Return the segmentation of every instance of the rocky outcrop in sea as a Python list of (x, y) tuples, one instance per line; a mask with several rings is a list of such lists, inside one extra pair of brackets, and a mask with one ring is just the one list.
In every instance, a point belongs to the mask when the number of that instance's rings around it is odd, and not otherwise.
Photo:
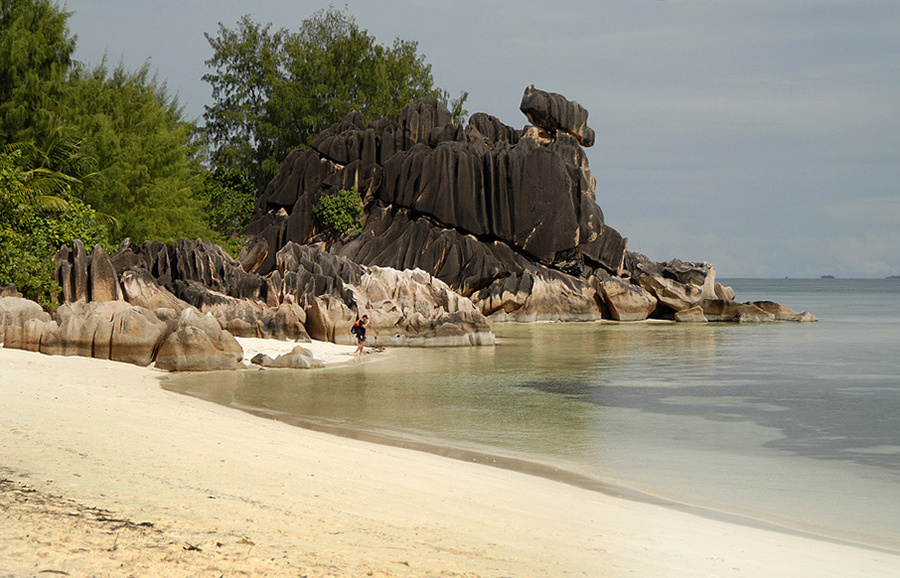
[[(451, 113), (432, 96), (407, 105), (396, 119), (365, 123), (360, 113), (352, 113), (322, 133), (307, 150), (293, 151), (258, 201), (253, 219), (245, 231), (250, 238), (238, 258), (244, 270), (265, 276), (277, 269), (277, 254), (286, 244), (314, 244), (333, 254), (365, 266), (423, 270), (469, 300), (492, 321), (581, 321), (607, 318), (624, 322), (655, 318), (683, 321), (768, 321), (776, 318), (753, 304), (734, 304), (734, 292), (718, 283), (712, 265), (674, 260), (660, 264), (627, 249), (627, 240), (606, 223), (596, 199), (596, 183), (583, 148), (594, 143), (594, 132), (587, 124), (588, 112), (576, 102), (529, 85), (519, 106), (531, 124), (517, 130), (484, 113), (473, 114), (465, 127), (455, 125)], [(366, 210), (362, 230), (351, 236), (338, 236), (317, 220), (314, 209), (321, 198), (347, 188), (360, 190)], [(809, 320), (809, 315), (795, 314), (795, 320)]]
[[(592, 145), (596, 134), (587, 124), (588, 112), (575, 101), (528, 86), (519, 105), (529, 124), (518, 130), (485, 113), (474, 113), (465, 127), (454, 124), (452, 114), (431, 95), (406, 106), (398, 117), (367, 123), (355, 112), (324, 131), (308, 149), (293, 151), (258, 200), (243, 249), (235, 260), (219, 246), (200, 240), (132, 244), (127, 238), (111, 255), (98, 246), (90, 251), (78, 240), (55, 255), (60, 307), (51, 315), (7, 287), (0, 296), (0, 338), (5, 346), (64, 355), (84, 355), (176, 370), (231, 369), (240, 366), (242, 352), (234, 336), (353, 343), (349, 328), (363, 314), (369, 315), (370, 346), (465, 346), (494, 344), (493, 322), (576, 321), (665, 319), (683, 323), (813, 321), (814, 317), (768, 301), (737, 303), (733, 290), (716, 281), (715, 269), (707, 262), (655, 261), (627, 249), (628, 241), (605, 222), (584, 148)], [(340, 235), (318, 220), (314, 211), (321, 198), (349, 188), (360, 191), (365, 211), (361, 229)], [(265, 367), (314, 367), (318, 365), (302, 347), (275, 359), (261, 357), (253, 361)]]

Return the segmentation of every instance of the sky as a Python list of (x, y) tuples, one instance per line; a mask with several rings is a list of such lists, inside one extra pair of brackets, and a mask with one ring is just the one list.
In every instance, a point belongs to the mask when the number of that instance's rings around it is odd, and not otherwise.
[[(395, 38), (417, 41), (438, 85), (455, 96), (466, 90), (468, 112), (486, 112), (519, 129), (528, 123), (518, 106), (528, 84), (577, 101), (589, 111), (589, 125), (597, 132), (596, 144), (585, 151), (597, 180), (597, 200), (608, 224), (629, 239), (628, 248), (661, 262), (674, 258), (712, 263), (719, 277), (883, 277), (900, 274), (900, 3), (895, 0), (442, 0), (350, 0), (333, 4), (348, 11), (380, 44), (391, 44)], [(184, 107), (187, 118), (201, 122), (204, 106), (211, 104), (210, 87), (202, 79), (212, 51), (203, 33), (215, 36), (220, 22), (231, 29), (245, 13), (257, 21), (296, 32), (303, 20), (329, 4), (304, 0), (59, 0), (71, 15), (69, 29), (77, 37), (76, 60), (95, 65), (104, 57), (134, 70), (147, 62)]]

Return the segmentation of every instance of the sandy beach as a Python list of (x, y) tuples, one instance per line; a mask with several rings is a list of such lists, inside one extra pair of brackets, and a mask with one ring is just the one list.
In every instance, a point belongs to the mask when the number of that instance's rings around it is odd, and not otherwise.
[[(608, 577), (631, 576), (896, 577), (900, 556), (719, 521), (656, 505), (627, 500), (520, 473), (309, 431), (161, 389), (158, 370), (87, 358), (57, 357), (0, 348), (0, 576), (324, 576)], [(310, 346), (314, 354), (328, 363), (346, 362), (347, 351)]]

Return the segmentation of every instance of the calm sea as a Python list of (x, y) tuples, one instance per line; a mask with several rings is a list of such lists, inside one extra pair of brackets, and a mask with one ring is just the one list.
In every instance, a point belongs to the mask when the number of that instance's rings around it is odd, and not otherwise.
[(177, 376), (165, 383), (167, 388), (301, 425), (529, 471), (593, 488), (706, 513), (719, 512), (746, 523), (768, 525), (900, 552), (900, 280), (726, 279), (741, 301), (766, 299), (815, 314), (820, 322), (745, 325), (645, 323), (498, 324), (498, 345), (488, 348), (390, 350), (349, 366), (313, 371), (250, 371)]

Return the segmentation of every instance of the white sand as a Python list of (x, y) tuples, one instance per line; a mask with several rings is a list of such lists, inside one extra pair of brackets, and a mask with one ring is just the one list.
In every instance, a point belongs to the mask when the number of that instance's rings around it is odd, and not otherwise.
[(84, 358), (61, 358), (0, 348), (0, 562), (0, 577), (68, 574), (72, 576), (480, 576), (500, 577), (619, 576), (710, 577), (733, 576), (883, 577), (899, 575), (900, 556), (715, 521), (653, 505), (620, 499), (527, 475), (308, 431), (160, 389), (155, 370)]

